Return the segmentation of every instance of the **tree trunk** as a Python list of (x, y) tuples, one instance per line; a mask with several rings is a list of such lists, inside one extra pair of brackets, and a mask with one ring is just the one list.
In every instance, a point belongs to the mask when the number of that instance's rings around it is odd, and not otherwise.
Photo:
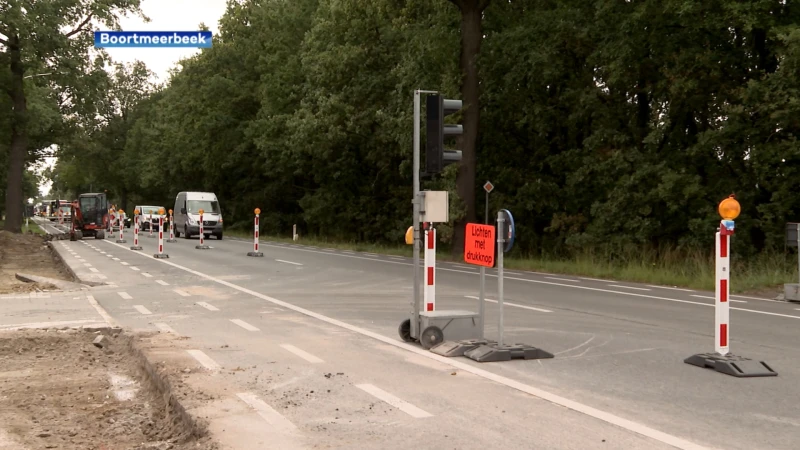
[(461, 141), (462, 159), (459, 166), (456, 182), (457, 193), (465, 204), (466, 214), (463, 219), (456, 221), (455, 225), (452, 250), (454, 255), (463, 254), (465, 223), (476, 221), (476, 154), (480, 113), (479, 100), (479, 75), (476, 61), (479, 54), (482, 37), (482, 13), (488, 5), (490, 0), (450, 0), (459, 7), (461, 14), (461, 50), (460, 65), (462, 73), (462, 84), (461, 89), (464, 106), (463, 121), (464, 132)]
[(27, 105), (23, 86), (24, 74), (24, 68), (22, 62), (20, 45), (18, 36), (14, 36), (9, 39), (8, 51), (10, 58), (11, 80), (9, 92), (12, 103), (11, 143), (10, 145), (5, 208), (6, 212), (5, 230), (16, 233), (21, 232), (23, 205), (23, 176), (28, 144), (27, 128), (26, 124), (27, 118)]

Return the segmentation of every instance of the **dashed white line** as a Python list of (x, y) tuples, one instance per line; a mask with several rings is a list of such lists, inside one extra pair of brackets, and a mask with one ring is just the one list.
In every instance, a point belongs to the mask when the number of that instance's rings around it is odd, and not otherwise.
[(230, 319), (231, 322), (249, 331), (260, 331), (258, 328), (240, 319)]
[(127, 262), (123, 262), (125, 261), (121, 262), (121, 264), (125, 266), (129, 266), (130, 264)]
[(765, 301), (773, 302), (784, 303), (784, 302), (778, 300), (761, 298), (747, 296), (739, 295), (732, 295), (731, 297), (745, 298), (747, 299)]
[(192, 295), (180, 289), (174, 289), (173, 291), (181, 296), (186, 297), (188, 297)]
[(133, 299), (133, 297), (129, 294), (126, 292), (117, 292), (120, 297), (124, 299), (129, 300)]
[(323, 363), (323, 360), (309, 353), (290, 344), (282, 344), (281, 347), (290, 352), (296, 355), (310, 363)]
[(155, 282), (159, 284), (164, 286), (168, 286), (170, 284), (162, 280), (155, 280)]
[(580, 279), (584, 280), (602, 282), (606, 282), (610, 280), (606, 280), (594, 278), (584, 277), (580, 277)]
[[(709, 299), (716, 300), (716, 298), (712, 296), (692, 295), (691, 294), (692, 297)], [(732, 302), (743, 303), (747, 303), (747, 301), (738, 300), (730, 299), (729, 297), (729, 301)]]
[(154, 323), (154, 327), (155, 325), (160, 331), (177, 335), (179, 334), (172, 328), (168, 325), (164, 323)]
[(140, 271), (140, 268), (139, 268), (135, 266), (131, 266), (130, 269), (136, 271)]
[(295, 262), (278, 259), (277, 259), (274, 261), (290, 264), (295, 265), (302, 266), (303, 264)]
[(153, 313), (152, 312), (142, 305), (133, 305), (134, 308), (142, 314), (145, 315), (150, 315)]
[(152, 278), (152, 275), (146, 272), (142, 272), (141, 274), (146, 277), (148, 278)]
[(199, 350), (187, 350), (188, 353), (193, 357), (202, 365), (209, 370), (214, 371), (218, 371), (221, 367), (213, 360), (207, 355), (203, 352)]
[(116, 261), (120, 261), (120, 258), (114, 257), (113, 260)]
[(580, 280), (567, 279), (563, 278), (551, 277), (545, 277), (545, 278), (559, 281), (574, 282), (580, 282)]
[(87, 267), (92, 267), (92, 264), (90, 263), (84, 263), (83, 265)]
[[(504, 306), (509, 306), (541, 312), (552, 313), (553, 311), (545, 309), (528, 306), (504, 301)], [(485, 302), (498, 303), (498, 301), (492, 299), (484, 298)], [(476, 296), (466, 296), (464, 297), (477, 300), (480, 298)]]
[(296, 426), (282, 415), (252, 393), (238, 393), (237, 396), (251, 407), (272, 427), (277, 431), (286, 432), (290, 432), (296, 430)]
[(212, 305), (206, 302), (198, 301), (200, 302), (196, 302), (196, 304), (210, 311), (219, 311), (219, 309)]
[(398, 409), (415, 418), (422, 418), (431, 417), (433, 415), (393, 395), (371, 384), (359, 384), (355, 386)]
[(673, 287), (660, 286), (652, 285), (647, 285), (648, 287), (660, 289), (665, 289), (679, 291), (690, 292), (694, 292), (693, 290)]
[(613, 287), (626, 289), (639, 290), (645, 291), (649, 291), (652, 289), (647, 288), (629, 287), (631, 286), (616, 285), (610, 284), (609, 287)]
[(95, 273), (99, 273), (99, 270), (97, 268), (91, 267), (89, 269), (90, 271)]

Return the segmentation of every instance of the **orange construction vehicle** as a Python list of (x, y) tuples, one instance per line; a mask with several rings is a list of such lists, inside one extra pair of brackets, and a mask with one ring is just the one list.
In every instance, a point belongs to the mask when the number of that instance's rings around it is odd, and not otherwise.
[(70, 240), (73, 241), (92, 236), (96, 239), (104, 239), (109, 219), (107, 198), (105, 193), (87, 193), (79, 195), (79, 199), (72, 202), (71, 212), (72, 218), (70, 233)]

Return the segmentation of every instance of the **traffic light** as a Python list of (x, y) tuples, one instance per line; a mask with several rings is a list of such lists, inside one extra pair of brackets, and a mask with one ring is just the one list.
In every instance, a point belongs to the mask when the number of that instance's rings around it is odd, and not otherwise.
[(426, 174), (431, 175), (439, 173), (448, 165), (460, 162), (462, 158), (462, 152), (458, 150), (445, 150), (443, 140), (447, 137), (455, 137), (463, 134), (463, 125), (444, 124), (444, 117), (460, 111), (462, 107), (462, 100), (445, 99), (439, 94), (426, 96), (426, 140)]

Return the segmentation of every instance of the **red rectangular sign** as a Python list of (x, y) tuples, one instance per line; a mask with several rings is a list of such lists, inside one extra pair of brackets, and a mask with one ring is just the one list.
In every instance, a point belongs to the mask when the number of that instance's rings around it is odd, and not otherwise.
[(495, 261), (496, 233), (494, 226), (474, 223), (468, 223), (466, 226), (464, 252), (464, 261), (469, 264), (490, 267), (495, 267)]

